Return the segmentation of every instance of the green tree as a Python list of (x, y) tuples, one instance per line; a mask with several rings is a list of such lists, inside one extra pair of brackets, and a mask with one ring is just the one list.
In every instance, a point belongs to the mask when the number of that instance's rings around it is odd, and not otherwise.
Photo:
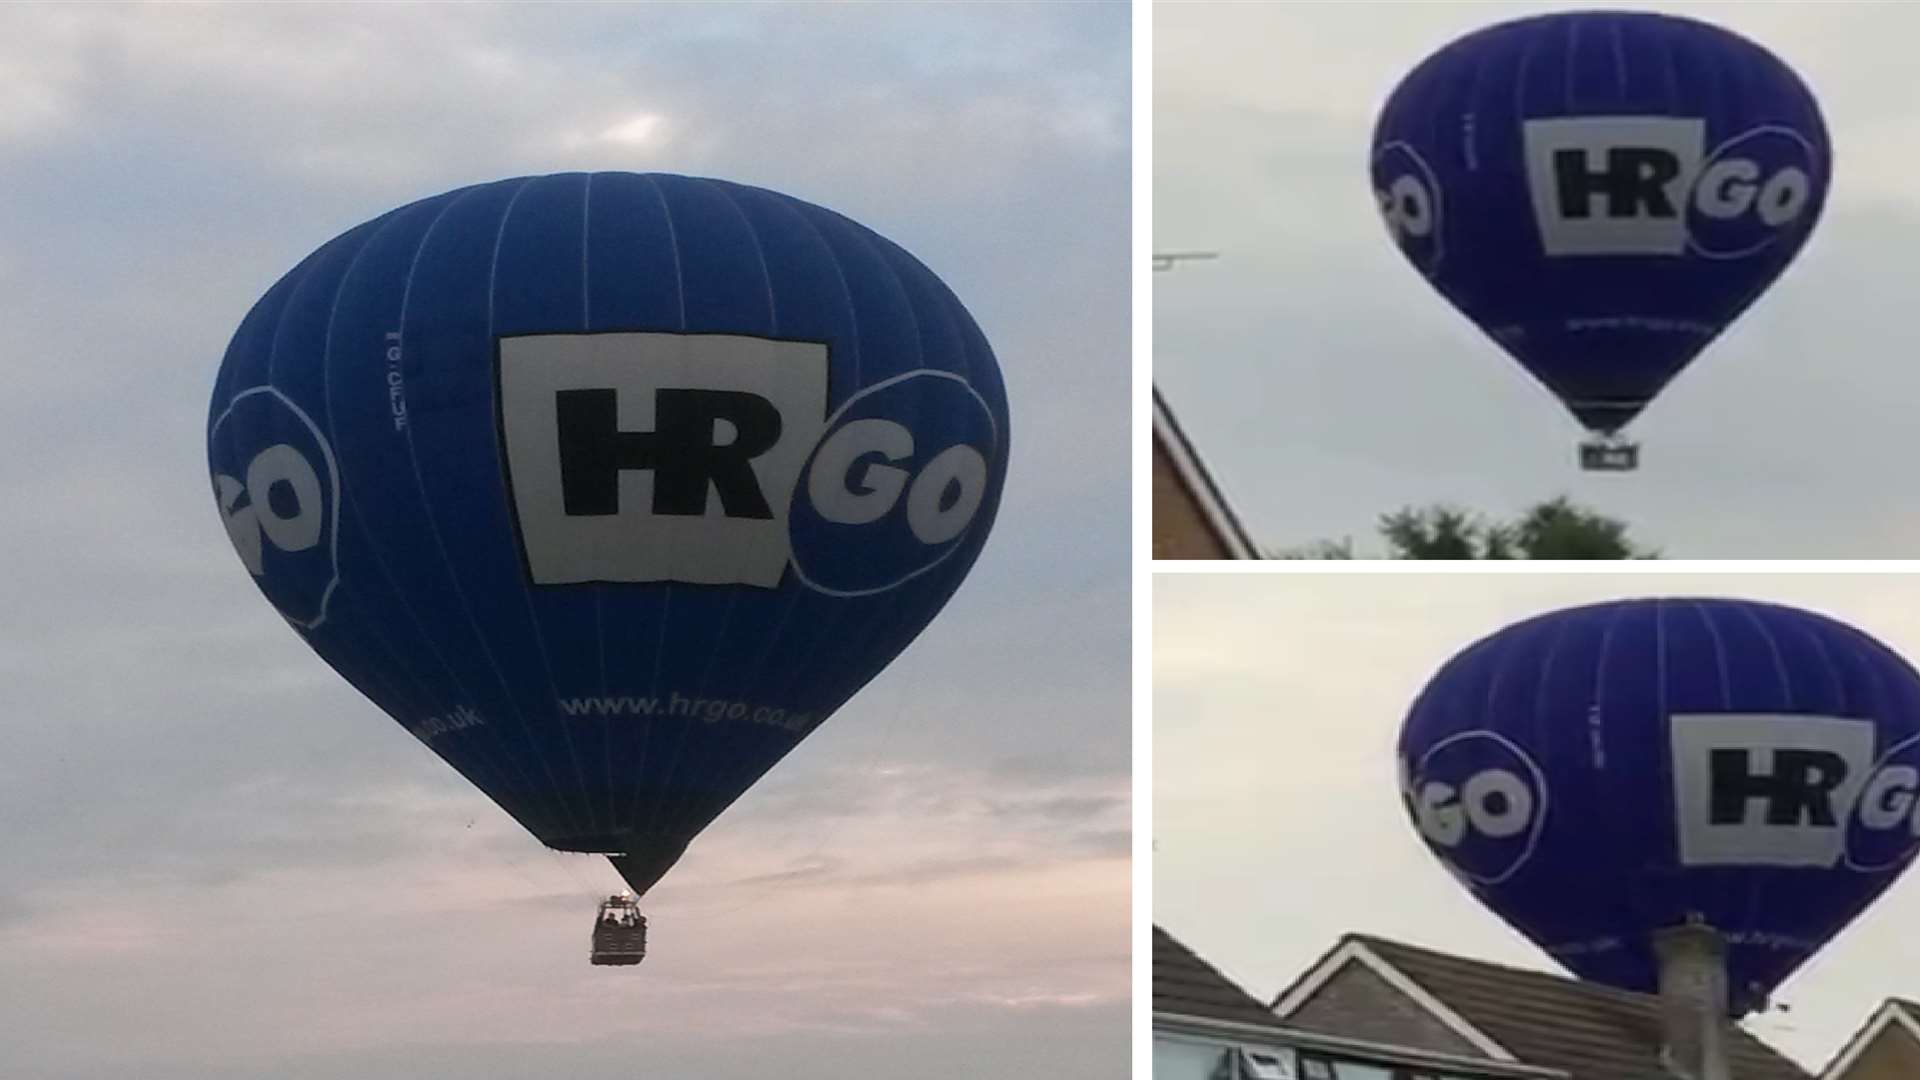
[(1656, 558), (1657, 552), (1639, 547), (1628, 539), (1628, 526), (1622, 521), (1575, 505), (1564, 495), (1531, 508), (1511, 526), (1515, 543), (1527, 559), (1623, 559)]
[[(1510, 522), (1502, 522), (1448, 503), (1402, 508), (1379, 518), (1378, 531), (1386, 545), (1386, 558), (1430, 560), (1591, 559), (1656, 559), (1659, 553), (1633, 543), (1626, 522), (1574, 504), (1564, 495), (1531, 507)], [(1273, 552), (1273, 557), (1288, 559), (1352, 559), (1357, 557), (1351, 538), (1337, 541), (1321, 540), (1300, 547)]]
[(1509, 527), (1487, 521), (1479, 515), (1450, 505), (1439, 504), (1422, 508), (1407, 507), (1381, 517), (1378, 529), (1388, 546), (1389, 557), (1399, 559), (1462, 560), (1469, 559), (1508, 559), (1513, 557), (1512, 531)]

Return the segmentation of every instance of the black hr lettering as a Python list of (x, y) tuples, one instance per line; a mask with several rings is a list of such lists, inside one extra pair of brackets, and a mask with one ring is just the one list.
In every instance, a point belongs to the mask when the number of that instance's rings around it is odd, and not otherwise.
[[(773, 515), (751, 469), (751, 461), (775, 445), (783, 428), (779, 410), (765, 398), (741, 391), (662, 389), (655, 391), (655, 431), (625, 432), (617, 427), (617, 392), (612, 389), (570, 389), (555, 392), (564, 511), (570, 516), (605, 516), (619, 513), (618, 476), (622, 470), (650, 470), (655, 474), (651, 512), (656, 515), (703, 516), (710, 487), (718, 492), (724, 515), (735, 518), (770, 519)], [(716, 424), (724, 419), (734, 430), (734, 438), (723, 444), (716, 443)]]
[(1848, 770), (1844, 757), (1835, 753), (1817, 750), (1777, 749), (1773, 753), (1774, 772), (1757, 776), (1750, 771), (1751, 751), (1740, 749), (1716, 749), (1711, 752), (1711, 795), (1710, 822), (1715, 825), (1737, 825), (1745, 823), (1749, 799), (1766, 800), (1765, 824), (1775, 826), (1810, 825), (1831, 827), (1837, 824), (1830, 794), (1845, 780)]
[(1581, 149), (1565, 149), (1554, 152), (1553, 160), (1558, 198), (1563, 218), (1583, 220), (1592, 216), (1591, 199), (1593, 195), (1606, 195), (1607, 217), (1624, 218), (1641, 216), (1642, 208), (1648, 217), (1675, 218), (1676, 210), (1663, 187), (1680, 173), (1680, 159), (1664, 149), (1639, 147), (1610, 147), (1604, 172), (1591, 172), (1587, 167), (1587, 154)]

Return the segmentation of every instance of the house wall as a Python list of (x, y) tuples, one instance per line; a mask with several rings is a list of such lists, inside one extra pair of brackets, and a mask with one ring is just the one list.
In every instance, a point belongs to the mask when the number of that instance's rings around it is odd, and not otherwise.
[(1212, 529), (1192, 493), (1183, 482), (1157, 436), (1153, 446), (1152, 531), (1153, 557), (1168, 559), (1225, 559), (1230, 557), (1227, 546)]
[(1405, 1047), (1466, 1056), (1485, 1057), (1481, 1051), (1360, 962), (1348, 962), (1295, 1012), (1282, 1018), (1285, 1023), (1313, 1031)]

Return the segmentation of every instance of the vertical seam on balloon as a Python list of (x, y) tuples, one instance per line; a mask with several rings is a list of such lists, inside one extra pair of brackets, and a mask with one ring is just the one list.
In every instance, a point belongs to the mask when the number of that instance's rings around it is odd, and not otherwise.
[[(586, 172), (583, 181), (581, 230), (580, 234), (581, 254), (582, 333), (590, 333), (592, 329), (590, 260), (591, 244), (591, 190), (594, 173)], [(599, 691), (603, 697), (609, 695), (606, 662), (606, 641), (604, 617), (604, 596), (607, 584), (595, 581), (591, 586), (594, 605), (596, 646), (599, 676)], [(612, 722), (603, 720), (602, 738), (604, 790), (607, 803), (607, 832), (617, 827), (618, 822), (613, 819), (612, 772)], [(583, 794), (587, 801), (594, 831), (601, 833), (595, 804), (589, 787)]]
[(1535, 51), (1538, 46), (1540, 36), (1537, 32), (1523, 34), (1524, 44), (1521, 49), (1519, 61), (1516, 67), (1513, 91), (1513, 117), (1516, 128), (1524, 128), (1527, 119), (1526, 100), (1527, 76)]
[[(415, 693), (409, 694), (400, 689), (397, 682), (389, 679), (378, 669), (369, 669), (387, 688), (389, 695), (399, 704), (409, 699), (430, 706), (429, 715), (452, 715), (452, 711), (444, 708), (431, 708), (430, 703), (438, 699), (406, 663), (403, 655), (383, 633), (378, 619), (366, 619), (363, 624), (364, 633), (357, 640), (370, 640), (389, 658), (389, 666), (414, 685)], [(462, 754), (480, 776), (497, 783), (504, 779), (501, 772), (470, 751)], [(403, 727), (431, 752), (451, 766), (464, 777), (468, 776), (468, 769), (455, 764), (445, 753), (435, 748), (433, 742), (413, 731), (411, 727), (403, 723)], [(343, 591), (352, 594), (358, 591), (343, 582)]]
[(1445, 145), (1447, 141), (1445, 116), (1436, 103), (1444, 100), (1442, 88), (1448, 85), (1451, 78), (1468, 63), (1469, 57), (1443, 52), (1434, 63), (1421, 69), (1423, 94), (1430, 95), (1435, 106), (1425, 110), (1420, 118), (1424, 122), (1426, 138), (1429, 145)]
[[(540, 751), (532, 722), (515, 699), (514, 689), (506, 678), (452, 566), (422, 472), (413, 435), (413, 427), (409, 424), (404, 433), (410, 463), (428, 531), (440, 553), (446, 575), (482, 653), (504, 693), (506, 704), (512, 709), (528, 739), (528, 745), (558, 790), (560, 785), (545, 757)], [(404, 347), (412, 282), (425, 248), (438, 225), (458, 203), (481, 189), (470, 188), (447, 197), (447, 202), (422, 234), (411, 259), (407, 276), (403, 282), (397, 332)], [(571, 825), (579, 829), (571, 805), (559, 798)], [(569, 746), (572, 753), (571, 734), (563, 727)], [(579, 765), (575, 754), (575, 772), (578, 780)]]
[[(501, 213), (501, 218), (490, 253), (487, 292), (487, 339), (491, 347), (497, 332), (497, 285), (498, 269), (506, 228), (521, 196), (532, 186), (537, 178), (527, 176), (515, 189)], [(530, 585), (522, 580), (520, 588), (526, 607), (531, 628), (547, 679), (549, 691), (557, 706), (559, 691), (543, 627)], [(593, 803), (580, 766), (577, 744), (573, 740), (569, 717), (555, 715), (554, 720), (561, 730), (581, 788), (580, 793), (587, 810), (587, 832), (597, 832), (598, 822)], [(572, 807), (556, 798), (571, 820)]]
[[(1606, 766), (1604, 734), (1605, 729), (1604, 670), (1611, 655), (1616, 628), (1629, 612), (1625, 604), (1613, 604), (1607, 613), (1611, 616), (1601, 634), (1599, 654), (1596, 670), (1594, 694), (1584, 714), (1578, 719), (1584, 728), (1581, 741), (1582, 750), (1597, 772), (1604, 771)], [(1565, 633), (1572, 620), (1562, 623), (1562, 632)]]
[[(385, 216), (387, 223), (371, 227), (342, 272), (329, 305), (327, 321), (322, 343), (322, 399), (325, 404), (329, 438), (338, 445), (339, 439), (332, 400), (332, 343), (339, 305), (347, 283), (372, 243), (400, 220), (400, 211), (395, 211)], [(419, 619), (417, 613), (405, 598), (365, 524), (356, 513), (355, 521), (383, 577), (419, 633), (421, 639), (449, 677), (464, 694), (465, 688)], [(341, 502), (356, 501), (353, 485), (346, 483), (343, 474), (341, 488)], [(416, 673), (413, 680), (425, 689), (425, 684)], [(344, 460), (338, 467), (345, 474)], [(445, 700), (430, 694), (444, 705)]]
[(1795, 698), (1790, 676), (1778, 643), (1761, 618), (1757, 609), (1759, 605), (1743, 604), (1738, 609), (1758, 630), (1769, 647), (1780, 682), (1785, 703), (1784, 711), (1791, 712), (1795, 711)]
[[(486, 339), (490, 348), (494, 347), (497, 331), (497, 273), (506, 228), (520, 198), (531, 186), (536, 178), (529, 177), (521, 179), (503, 209), (490, 252), (487, 286)], [(529, 624), (547, 679), (550, 694), (557, 711), (559, 692), (543, 627), (530, 585), (523, 578), (519, 583), (519, 589), (526, 608)], [(594, 832), (598, 823), (587, 787), (579, 769), (577, 748), (573, 741), (570, 725), (571, 717), (560, 715), (556, 712), (552, 720), (561, 730), (581, 783), (581, 796), (587, 806), (588, 832)], [(568, 814), (571, 820), (571, 807), (563, 805)]]
[[(591, 187), (594, 173), (584, 173), (582, 200), (582, 216), (580, 237), (581, 249), (581, 281), (582, 303), (581, 324), (583, 333), (590, 333), (592, 329), (591, 309), (590, 236)], [(603, 614), (604, 583), (595, 582), (592, 586), (594, 601), (600, 691), (603, 696), (608, 693), (605, 654), (605, 640)]]
[(1562, 67), (1563, 75), (1563, 111), (1569, 114), (1573, 113), (1576, 107), (1575, 90), (1575, 75), (1578, 62), (1578, 39), (1582, 21), (1576, 18), (1569, 18), (1563, 22), (1566, 32), (1566, 53)]
[(1818, 627), (1802, 628), (1802, 631), (1814, 647), (1832, 683), (1838, 703), (1836, 713), (1843, 716), (1849, 711), (1850, 695), (1844, 678), (1827, 649), (1822, 634), (1818, 632)]
[[(1476, 730), (1475, 723), (1484, 723), (1484, 718), (1476, 718), (1467, 713), (1465, 706), (1470, 680), (1466, 678), (1464, 670), (1458, 686), (1451, 689), (1446, 699), (1446, 710), (1449, 728), (1456, 732)], [(1508, 631), (1502, 630), (1476, 643), (1458, 659), (1464, 669), (1473, 664), (1485, 665), (1484, 656), (1496, 648), (1498, 643), (1507, 636)]]
[[(847, 218), (853, 239), (883, 271), (911, 325), (911, 335), (917, 352), (911, 362), (899, 364), (899, 370), (917, 370), (929, 367), (923, 326), (913, 295), (889, 257), (892, 252), (904, 251), (864, 226)], [(905, 589), (896, 589), (880, 603), (875, 604), (871, 614), (861, 625), (860, 640), (869, 645), (891, 621), (903, 618)], [(910, 426), (917, 428), (924, 417), (927, 398), (923, 395), (915, 404)], [(865, 674), (848, 694), (847, 701), (878, 674), (877, 670)], [(967, 373), (963, 355), (961, 371), (953, 372), (965, 380)], [(949, 371), (953, 369), (941, 365), (931, 370)]]
[(742, 209), (729, 190), (732, 185), (716, 181), (712, 185), (720, 197), (739, 217), (746, 228), (762, 272), (769, 312), (769, 327), (768, 336), (778, 338), (778, 309), (769, 267), (767, 262), (763, 243), (751, 219)]
[(1710, 611), (1698, 601), (1688, 601), (1689, 606), (1693, 608), (1701, 618), (1712, 641), (1721, 688), (1722, 711), (1731, 712), (1733, 708), (1732, 680), (1723, 641)]
[(676, 296), (680, 331), (685, 332), (687, 326), (686, 305), (686, 295), (683, 264), (671, 207), (654, 177), (646, 176), (647, 180), (660, 204), (668, 234), (669, 250), (673, 257), (676, 286)]
[[(334, 241), (330, 241), (304, 263), (305, 269), (298, 282), (287, 290), (284, 301), (275, 322), (269, 345), (265, 383), (270, 386), (277, 386), (276, 380), (281, 341), (284, 335), (296, 301), (313, 280), (327, 252), (344, 242), (352, 235), (351, 231)], [(361, 687), (362, 680), (380, 685), (384, 691), (383, 696), (398, 703), (404, 695), (395, 691), (393, 683), (387, 680), (377, 665), (365, 665), (355, 664), (352, 673), (336, 671), (347, 682), (378, 705), (380, 700)], [(342, 274), (341, 283), (345, 280), (345, 275), (357, 261), (359, 251), (364, 251), (376, 230), (368, 228), (368, 235)], [(425, 686), (417, 676), (402, 664), (398, 667), (422, 692), (421, 697), (433, 697), (425, 692)], [(332, 321), (330, 317), (323, 339), (323, 361), (330, 348)], [(382, 637), (379, 642), (389, 657), (397, 661), (399, 657)], [(357, 591), (343, 579), (341, 583), (346, 592)], [(357, 642), (360, 638), (335, 635), (350, 643)], [(377, 620), (367, 620), (368, 627), (377, 631)], [(323, 366), (323, 399), (325, 396), (325, 370)], [(331, 435), (331, 407), (327, 410)], [(340, 514), (343, 508), (336, 506), (335, 513)], [(336, 287), (335, 296), (336, 303), (340, 291)], [(346, 485), (342, 484), (342, 495), (344, 499)], [(336, 467), (344, 471), (344, 467), (336, 463)], [(337, 436), (331, 441), (338, 442)]]
[(1667, 115), (1679, 114), (1681, 99), (1678, 68), (1675, 55), (1676, 43), (1672, 35), (1658, 35), (1665, 61), (1665, 84), (1667, 95)]
[(1615, 20), (1609, 23), (1611, 32), (1611, 41), (1615, 64), (1617, 88), (1617, 93), (1622, 99), (1627, 98), (1628, 76), (1623, 37), (1623, 21)]
[(1511, 632), (1515, 639), (1509, 648), (1500, 651), (1488, 677), (1482, 710), (1484, 716), (1494, 716), (1495, 697), (1506, 670), (1513, 664), (1515, 654), (1519, 652), (1529, 636), (1528, 632), (1538, 630), (1541, 625), (1530, 619), (1526, 624), (1512, 628)]
[[(856, 645), (853, 635), (840, 640), (825, 631), (838, 625), (852, 606), (838, 603), (831, 607), (822, 627), (809, 646), (806, 660), (792, 667), (796, 673), (811, 666), (811, 658), (824, 641), (837, 640), (845, 652), (866, 656), (890, 617), (897, 619), (904, 605), (904, 589), (896, 592), (889, 603), (876, 603)], [(853, 666), (846, 676), (835, 680), (826, 694), (818, 696), (812, 705), (818, 714), (811, 727), (794, 739), (795, 746), (877, 678), (886, 665), (884, 660), (878, 667), (865, 663)], [(838, 221), (865, 238), (860, 226), (823, 209), (801, 205), (799, 216), (820, 241), (846, 290), (850, 316), (857, 332), (857, 318), (852, 307), (852, 294), (837, 250), (814, 219), (815, 214)], [(896, 723), (881, 726), (877, 757), (882, 757), (898, 731)], [(809, 857), (825, 848), (833, 831), (819, 834), (808, 851)], [(899, 294), (912, 312), (912, 296), (902, 287)], [(916, 340), (923, 337), (920, 318), (914, 317)], [(886, 255), (899, 249), (883, 242), (879, 250)], [(894, 717), (898, 709), (875, 709), (883, 716)]]
[[(312, 281), (327, 251), (343, 243), (352, 235), (351, 231), (325, 245), (306, 262), (306, 270), (299, 281), (289, 289), (275, 324), (269, 347), (266, 376), (266, 385), (275, 386), (281, 339), (284, 335), (294, 302)], [(378, 683), (384, 690), (383, 696), (398, 703), (405, 695), (395, 690), (396, 684), (388, 680), (377, 665), (354, 665), (354, 674), (339, 672), (343, 679), (377, 704), (380, 700), (359, 686), (363, 678), (370, 683)], [(325, 358), (330, 354), (332, 323), (331, 313), (337, 302), (346, 275), (358, 261), (358, 254), (368, 246), (377, 230), (364, 225), (368, 233), (354, 257), (348, 260), (329, 306), (330, 315), (323, 337), (322, 397), (326, 396), (326, 377)], [(396, 668), (409, 679), (420, 692), (417, 698), (432, 699), (419, 677), (405, 665), (387, 640), (378, 634), (378, 620), (365, 620), (365, 628), (374, 632), (382, 649), (395, 664)], [(351, 593), (358, 591), (341, 575), (343, 591)], [(336, 635), (351, 643), (357, 643), (363, 637)], [(332, 410), (330, 404), (327, 409), (330, 435), (332, 435)], [(343, 484), (341, 493), (343, 502), (347, 485)], [(343, 508), (336, 506), (335, 513), (340, 514)], [(335, 465), (344, 473), (344, 465)], [(338, 442), (337, 435), (331, 441)]]
[[(1879, 722), (1887, 715), (1886, 684), (1878, 662), (1882, 648), (1874, 639), (1852, 627), (1842, 626), (1841, 635), (1855, 650), (1872, 683), (1872, 704), (1864, 718), (1874, 722), (1873, 745), (1870, 752), (1870, 761), (1877, 764), (1882, 752), (1878, 732)], [(1842, 863), (1851, 863), (1851, 852), (1847, 850), (1844, 838), (1851, 829), (1852, 819), (1841, 825), (1843, 838)]]
[[(761, 268), (768, 302), (768, 337), (778, 337), (778, 314), (763, 246), (752, 221), (741, 208), (728, 189), (730, 185), (719, 181), (707, 181), (712, 190), (736, 215), (746, 229)], [(701, 799), (688, 788), (672, 808), (667, 805), (672, 779), (685, 760), (688, 726), (682, 729), (663, 783), (658, 812), (659, 819), (675, 823), (683, 813), (698, 812)], [(715, 660), (729, 637), (740, 594), (738, 590), (728, 590), (726, 606), (701, 673), (696, 683), (697, 696), (704, 698)], [(738, 744), (738, 727), (726, 735), (715, 733), (710, 739), (702, 741), (709, 751), (707, 758), (721, 743), (730, 748)], [(699, 774), (699, 763), (695, 763), (694, 776)]]
[[(668, 246), (674, 268), (679, 331), (683, 333), (687, 330), (685, 278), (672, 208), (654, 175), (643, 174), (644, 179), (658, 202), (667, 232)], [(649, 678), (649, 693), (658, 697), (661, 666), (674, 593), (672, 583), (665, 583), (662, 588), (658, 627)], [(643, 737), (633, 772), (635, 778), (634, 791), (623, 820), (635, 828), (640, 825), (637, 815), (645, 788), (646, 766), (654, 724), (649, 724), (643, 730)], [(648, 832), (658, 834), (657, 822), (650, 819), (646, 822)]]
[[(853, 292), (837, 250), (808, 212), (796, 209), (795, 216), (817, 239), (835, 273), (845, 305), (851, 339), (852, 382), (856, 393), (862, 382), (861, 334), (858, 311), (854, 301)], [(839, 404), (830, 399), (828, 403), (829, 415)]]
[(288, 291), (286, 298), (275, 320), (269, 346), (266, 368), (266, 385), (275, 386), (275, 375), (281, 340), (285, 333), (295, 300), (311, 280), (319, 260), (319, 252), (305, 262), (305, 269), (300, 278)]
[[(806, 590), (798, 587), (792, 590), (756, 661), (753, 679), (739, 682), (740, 692), (764, 703), (765, 695), (759, 687), (766, 663), (783, 637), (792, 615)], [(779, 333), (779, 306), (764, 246), (750, 219), (733, 196), (722, 186), (721, 194), (740, 215), (755, 243), (767, 289), (769, 320), (769, 336), (777, 337)], [(741, 738), (740, 729), (736, 727), (721, 745), (710, 751), (724, 758), (737, 748)], [(775, 195), (763, 201), (779, 212), (785, 211), (804, 223), (805, 217), (792, 208), (790, 200)], [(716, 647), (701, 675), (699, 684), (703, 692), (710, 675)], [(801, 735), (790, 742), (774, 758), (774, 764), (792, 750), (805, 736)], [(721, 627), (728, 627), (735, 608), (731, 601)], [(683, 807), (695, 801), (690, 792), (681, 799)], [(772, 737), (770, 733), (755, 740), (756, 744)], [(831, 384), (830, 369), (826, 374)]]
[(1568, 625), (1564, 622), (1556, 622), (1554, 637), (1549, 644), (1547, 652), (1538, 669), (1535, 689), (1533, 714), (1536, 727), (1542, 723), (1549, 710), (1547, 704), (1547, 692), (1553, 663), (1566, 635)]
[(1606, 668), (1611, 656), (1615, 630), (1626, 613), (1626, 605), (1621, 603), (1610, 604), (1612, 618), (1602, 631), (1595, 664), (1593, 687), (1591, 693), (1591, 713), (1596, 718), (1604, 718), (1605, 706)]
[(1663, 600), (1654, 600), (1655, 625), (1656, 679), (1659, 723), (1667, 732), (1667, 743), (1671, 744), (1671, 711), (1669, 688), (1668, 640), (1666, 630), (1666, 616), (1669, 605)]
[[(833, 269), (845, 307), (854, 342), (852, 358), (856, 393), (859, 378), (858, 314), (853, 301), (852, 290), (836, 252), (824, 233), (813, 220), (810, 207), (793, 200), (775, 200), (775, 206), (787, 213), (811, 235)], [(786, 626), (809, 590), (802, 588), (795, 590), (776, 627), (756, 663), (756, 673), (751, 686), (756, 696), (766, 696), (760, 684), (765, 680), (767, 663), (785, 634)], [(832, 372), (830, 368), (828, 375), (828, 409), (830, 416), (838, 404), (831, 400)], [(794, 741), (794, 747), (806, 736), (802, 732)], [(791, 679), (785, 692), (791, 694)], [(829, 363), (835, 358), (830, 354)]]
[[(853, 239), (884, 272), (909, 320), (917, 353), (911, 362), (898, 364), (901, 370), (916, 370), (928, 367), (924, 328), (912, 291), (907, 288), (901, 274), (893, 264), (891, 257), (896, 251), (910, 260), (903, 249), (856, 222), (843, 218)], [(884, 628), (903, 618), (907, 610), (904, 601), (909, 586), (903, 586), (873, 605), (872, 611), (847, 640), (858, 640), (863, 644), (860, 652), (865, 653)], [(855, 670), (855, 678), (836, 708), (847, 703), (879, 674), (880, 667), (871, 671)], [(915, 427), (924, 414), (926, 401), (922, 397), (912, 418)], [(963, 351), (961, 371), (953, 372), (965, 380), (970, 371)], [(949, 367), (941, 366), (932, 370), (951, 371)]]
[[(387, 214), (387, 224), (369, 229), (367, 236), (342, 274), (331, 302), (322, 350), (322, 396), (325, 401), (329, 436), (336, 444), (340, 444), (333, 405), (333, 360), (332, 343), (339, 304), (348, 282), (373, 242), (400, 220), (400, 211)], [(366, 522), (356, 512), (353, 516), (357, 528), (381, 576), (423, 643), (462, 696), (472, 699), (472, 695), (406, 597)], [(531, 790), (530, 779), (511, 752), (500, 756), (512, 766), (527, 790)], [(352, 485), (345, 483), (343, 474), (341, 494), (343, 504), (358, 503)], [(475, 764), (487, 766), (485, 771), (491, 776), (501, 777), (502, 773), (477, 754), (472, 756)], [(492, 744), (499, 750), (504, 737), (488, 724)], [(436, 694), (428, 694), (441, 703), (440, 712), (448, 712), (446, 699)]]
[[(1761, 911), (1769, 907), (1766, 886), (1762, 884), (1749, 891), (1746, 898), (1746, 909), (1742, 916), (1743, 924), (1749, 926), (1755, 925)], [(1741, 605), (1741, 610), (1748, 610), (1746, 605)]]
[[(295, 301), (301, 291), (311, 279), (319, 261), (317, 252), (302, 263), (304, 270), (299, 281), (288, 290), (285, 301), (275, 319), (272, 334), (269, 339), (268, 359), (266, 366), (266, 385), (275, 386), (275, 371), (280, 344), (295, 305)], [(275, 411), (271, 432), (275, 438), (283, 440), (287, 434), (284, 428), (286, 418), (284, 413)]]
[[(1571, 634), (1576, 624), (1605, 622), (1600, 633), (1593, 697), (1579, 720), (1585, 728), (1581, 745), (1593, 767), (1595, 789), (1601, 787), (1597, 774), (1606, 771), (1606, 739), (1605, 669), (1612, 657), (1614, 643), (1620, 626), (1634, 611), (1628, 603), (1618, 601), (1585, 609), (1584, 615), (1560, 621), (1563, 635)], [(1609, 818), (1595, 826), (1615, 834), (1619, 831), (1616, 820)], [(1563, 797), (1557, 804), (1565, 808), (1570, 802)]]
[(1886, 713), (1886, 688), (1877, 663), (1877, 651), (1872, 642), (1864, 633), (1849, 628), (1848, 639), (1857, 650), (1856, 655), (1861, 657), (1862, 663), (1872, 683), (1872, 705), (1868, 719), (1877, 719)]
[[(897, 271), (886, 257), (881, 245), (875, 244), (876, 234), (849, 219), (854, 240), (862, 246), (885, 271), (903, 302), (903, 306), (912, 324), (913, 336), (918, 351), (912, 363), (899, 363), (899, 371), (914, 370), (928, 367), (918, 314), (914, 307), (913, 299)], [(932, 370), (951, 370), (945, 367), (937, 367)], [(892, 242), (884, 242), (890, 247)]]
[[(1480, 142), (1485, 125), (1479, 122), (1480, 103), (1491, 66), (1484, 53), (1477, 53), (1472, 58), (1472, 76), (1464, 93), (1465, 116), (1473, 120), (1470, 130), (1470, 138), (1463, 138), (1463, 158), (1469, 172), (1476, 173), (1480, 171)], [(1440, 240), (1444, 246), (1448, 221), (1443, 205), (1438, 226)]]

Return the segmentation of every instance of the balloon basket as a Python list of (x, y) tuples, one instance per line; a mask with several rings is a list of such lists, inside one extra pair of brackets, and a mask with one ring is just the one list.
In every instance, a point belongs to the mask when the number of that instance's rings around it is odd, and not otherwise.
[(591, 964), (595, 966), (627, 966), (639, 964), (646, 956), (647, 920), (639, 912), (636, 898), (627, 894), (615, 894), (600, 903), (592, 938)]
[(1580, 463), (1583, 470), (1598, 472), (1622, 472), (1635, 471), (1638, 466), (1639, 444), (1627, 441), (1616, 436), (1604, 436), (1579, 444)]

